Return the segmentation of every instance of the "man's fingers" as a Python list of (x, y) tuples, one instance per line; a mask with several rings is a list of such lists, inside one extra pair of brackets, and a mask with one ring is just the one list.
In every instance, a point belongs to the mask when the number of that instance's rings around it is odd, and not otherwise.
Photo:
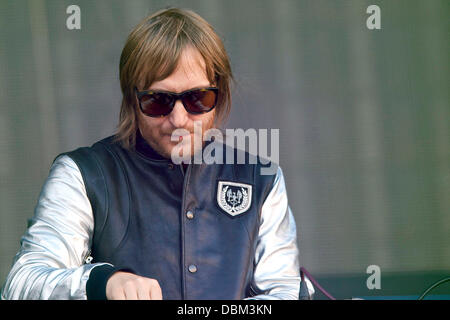
[(115, 273), (108, 279), (106, 287), (106, 293), (107, 299), (116, 300), (162, 300), (162, 291), (157, 280), (143, 277), (127, 272), (119, 271)]
[(125, 294), (123, 290), (121, 288), (117, 288), (119, 289), (114, 290), (111, 294), (110, 300), (126, 300)]
[(151, 300), (162, 300), (162, 291), (160, 287), (158, 282), (156, 281), (154, 281), (151, 285), (150, 296)]
[(137, 289), (138, 300), (150, 300), (151, 298), (150, 291), (148, 287), (146, 286), (139, 286), (138, 291)]
[(127, 283), (124, 286), (125, 299), (128, 300), (138, 300), (138, 295), (137, 288), (131, 281)]

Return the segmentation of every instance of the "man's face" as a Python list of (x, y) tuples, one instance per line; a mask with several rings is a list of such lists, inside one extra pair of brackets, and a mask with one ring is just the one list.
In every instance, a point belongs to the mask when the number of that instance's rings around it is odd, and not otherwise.
[[(195, 115), (187, 112), (180, 100), (177, 100), (171, 113), (165, 117), (157, 118), (146, 116), (139, 110), (138, 120), (141, 133), (144, 138), (154, 150), (166, 158), (170, 158), (172, 150), (179, 142), (177, 141), (171, 141), (172, 132), (177, 129), (185, 129), (190, 132), (191, 150), (193, 155), (194, 149), (194, 121), (200, 121), (202, 125), (202, 130), (203, 134), (213, 126), (214, 121), (215, 109), (207, 113)], [(207, 78), (204, 59), (196, 49), (187, 46), (182, 53), (177, 67), (172, 74), (163, 80), (154, 82), (147, 90), (161, 90), (179, 93), (190, 89), (214, 86)]]

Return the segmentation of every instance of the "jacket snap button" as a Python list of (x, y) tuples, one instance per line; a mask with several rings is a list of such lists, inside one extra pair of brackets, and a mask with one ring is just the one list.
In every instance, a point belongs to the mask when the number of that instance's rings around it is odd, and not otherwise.
[(188, 272), (195, 273), (197, 271), (197, 267), (194, 265), (189, 265), (188, 270), (190, 271)]
[(192, 211), (188, 211), (186, 214), (187, 218), (189, 219), (193, 219), (194, 217), (194, 215)]
[(168, 166), (168, 167), (171, 171), (172, 169), (173, 171), (174, 165), (173, 163), (169, 163)]

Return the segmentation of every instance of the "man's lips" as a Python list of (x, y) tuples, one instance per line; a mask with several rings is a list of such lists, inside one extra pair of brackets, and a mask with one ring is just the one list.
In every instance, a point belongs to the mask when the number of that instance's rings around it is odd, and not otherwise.
[[(177, 135), (178, 137), (178, 141), (181, 141), (189, 136), (191, 136), (192, 133), (189, 133), (185, 135)], [(172, 140), (172, 133), (168, 133), (170, 134), (164, 134), (163, 136), (167, 137), (170, 140)]]

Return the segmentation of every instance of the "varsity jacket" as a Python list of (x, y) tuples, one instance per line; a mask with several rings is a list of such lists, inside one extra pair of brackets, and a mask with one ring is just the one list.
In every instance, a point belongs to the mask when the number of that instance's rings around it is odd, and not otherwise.
[[(123, 270), (158, 280), (165, 299), (298, 299), (300, 277), (295, 220), (289, 207), (283, 175), (280, 166), (274, 175), (260, 175), (262, 164), (191, 164), (185, 168), (159, 156), (138, 133), (135, 151), (124, 149), (111, 136), (92, 145), (59, 155), (55, 160), (40, 195), (34, 214), (1, 293), (2, 299), (105, 299), (106, 282), (114, 271)], [(308, 281), (308, 288), (312, 294), (314, 289)]]

